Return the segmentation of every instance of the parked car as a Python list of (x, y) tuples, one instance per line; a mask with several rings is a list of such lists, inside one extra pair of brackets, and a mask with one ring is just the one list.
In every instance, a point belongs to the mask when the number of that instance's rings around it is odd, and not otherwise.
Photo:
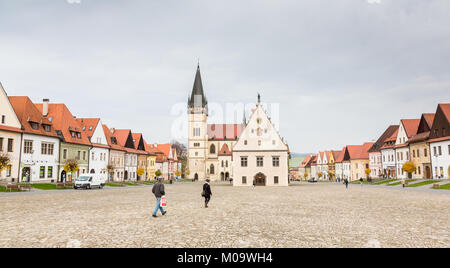
[(311, 179), (307, 182), (312, 183), (317, 183), (318, 181), (314, 178)]
[(74, 189), (80, 189), (78, 188), (87, 189), (98, 188), (102, 189), (105, 186), (106, 180), (102, 177), (98, 175), (92, 174), (88, 174), (90, 175), (82, 175), (76, 179), (74, 186)]

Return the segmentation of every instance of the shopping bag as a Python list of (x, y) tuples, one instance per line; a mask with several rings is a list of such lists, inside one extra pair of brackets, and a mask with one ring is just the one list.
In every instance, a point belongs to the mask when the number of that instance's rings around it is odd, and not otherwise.
[(161, 207), (163, 208), (167, 208), (167, 200), (165, 196), (162, 196), (161, 199)]

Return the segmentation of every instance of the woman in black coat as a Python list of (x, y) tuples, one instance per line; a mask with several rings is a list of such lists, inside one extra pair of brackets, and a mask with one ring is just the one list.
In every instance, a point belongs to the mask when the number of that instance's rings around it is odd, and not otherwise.
[(210, 184), (210, 180), (208, 178), (203, 186), (203, 194), (202, 194), (205, 199), (205, 208), (208, 208), (208, 204), (211, 198), (212, 194), (211, 188), (209, 182)]

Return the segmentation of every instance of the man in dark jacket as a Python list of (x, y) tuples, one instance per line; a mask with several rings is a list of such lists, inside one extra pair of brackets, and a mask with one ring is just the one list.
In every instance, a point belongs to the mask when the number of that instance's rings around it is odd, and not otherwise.
[(203, 196), (205, 199), (205, 208), (208, 208), (208, 204), (211, 198), (212, 194), (211, 188), (209, 182), (210, 184), (210, 180), (208, 178), (203, 186)]
[(163, 216), (167, 213), (161, 206), (161, 197), (165, 195), (165, 190), (163, 182), (162, 184), (163, 178), (159, 178), (158, 181), (153, 187), (152, 191), (156, 198), (156, 208), (152, 216), (156, 218), (158, 210), (160, 210)]

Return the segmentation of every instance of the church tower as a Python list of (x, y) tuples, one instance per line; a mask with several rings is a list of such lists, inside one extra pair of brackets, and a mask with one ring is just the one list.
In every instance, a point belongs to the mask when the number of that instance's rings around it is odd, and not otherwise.
[(206, 164), (208, 140), (207, 126), (208, 106), (207, 100), (204, 93), (203, 88), (200, 69), (198, 65), (192, 92), (190, 97), (188, 100), (188, 127), (189, 131), (188, 136), (188, 164), (189, 174), (188, 178), (202, 180), (206, 179)]

